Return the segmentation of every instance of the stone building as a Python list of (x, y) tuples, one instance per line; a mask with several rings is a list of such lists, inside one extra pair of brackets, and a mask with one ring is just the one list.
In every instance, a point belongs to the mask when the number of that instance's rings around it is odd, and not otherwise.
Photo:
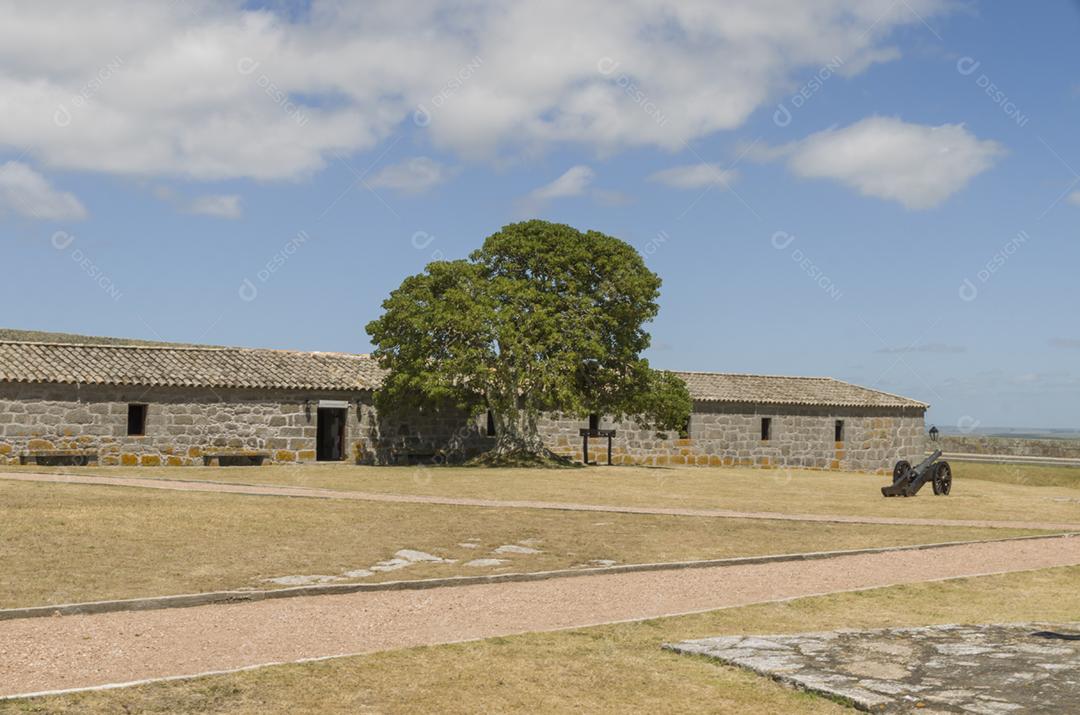
[[(338, 461), (370, 464), (456, 460), (481, 452), (493, 443), (490, 419), (424, 409), (392, 420), (378, 417), (372, 400), (383, 373), (368, 355), (235, 348), (20, 342), (0, 340), (0, 463), (147, 465), (239, 464)], [(582, 460), (582, 427), (615, 428), (611, 459), (616, 464), (789, 466), (866, 471), (889, 469), (896, 459), (922, 456), (924, 403), (826, 378), (775, 377), (713, 373), (681, 373), (694, 399), (694, 412), (682, 434), (660, 435), (631, 424), (609, 424), (599, 415), (585, 421), (551, 414), (541, 424), (545, 440), (554, 451)], [(605, 460), (606, 440), (592, 437), (589, 451)]]
[[(790, 467), (860, 471), (890, 471), (897, 460), (921, 457), (925, 449), (924, 417), (928, 404), (829, 378), (776, 376), (697, 372), (677, 372), (687, 385), (695, 407), (682, 434), (662, 436), (631, 424), (606, 423), (600, 418), (597, 428), (617, 431), (612, 446), (612, 462), (625, 464)], [(581, 460), (584, 444), (580, 435), (581, 421), (548, 417), (542, 428), (554, 450)], [(606, 460), (606, 439), (589, 439), (590, 458)]]

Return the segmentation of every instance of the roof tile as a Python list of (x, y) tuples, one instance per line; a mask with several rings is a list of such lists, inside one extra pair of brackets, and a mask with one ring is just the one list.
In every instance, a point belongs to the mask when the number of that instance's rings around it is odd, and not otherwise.
[(9, 342), (0, 341), (0, 380), (10, 382), (35, 382), (81, 384), (156, 386), (199, 386), (227, 388), (342, 390), (373, 389), (381, 381), (383, 372), (370, 356), (339, 353), (301, 352), (261, 349), (204, 347), (181, 347)]
[[(0, 381), (143, 386), (328, 390), (360, 390), (377, 388), (385, 373), (369, 355), (242, 348), (53, 343), (0, 341)], [(856, 407), (928, 407), (922, 402), (828, 378), (775, 376), (696, 372), (674, 372), (685, 381), (692, 397), (697, 400), (732, 403)]]
[(801, 377), (699, 372), (674, 372), (685, 381), (692, 397), (696, 400), (733, 403), (848, 407), (898, 407), (927, 408), (927, 404), (922, 402), (826, 377)]

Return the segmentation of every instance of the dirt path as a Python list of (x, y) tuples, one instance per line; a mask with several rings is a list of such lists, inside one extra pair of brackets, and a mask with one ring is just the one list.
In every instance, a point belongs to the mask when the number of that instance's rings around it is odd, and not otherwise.
[(925, 526), (955, 526), (1062, 531), (1080, 531), (1080, 524), (1027, 521), (1010, 521), (857, 516), (825, 514), (791, 514), (775, 512), (749, 512), (737, 510), (602, 505), (522, 500), (497, 500), (366, 492), (287, 486), (231, 484), (218, 482), (37, 473), (0, 473), (0, 479), (21, 481), (132, 487), (169, 490), (368, 501), (501, 508), (524, 508), (657, 515), (842, 523)]
[(948, 578), (1080, 564), (1080, 537), (956, 546), (927, 551), (848, 556), (813, 562), (791, 562), (663, 572), (616, 574), (536, 582), (313, 597), (167, 610), (0, 621), (0, 695), (78, 688), (332, 656), (664, 616), (825, 593)]

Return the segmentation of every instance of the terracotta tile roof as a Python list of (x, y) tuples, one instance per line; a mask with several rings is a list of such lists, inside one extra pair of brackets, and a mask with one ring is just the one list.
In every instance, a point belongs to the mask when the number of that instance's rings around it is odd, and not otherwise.
[(20, 342), (0, 341), (0, 381), (114, 385), (165, 386), (194, 386), (228, 388), (338, 390), (371, 389), (382, 380), (382, 371), (370, 356), (339, 353), (302, 352), (248, 348), (109, 345)]
[[(54, 343), (0, 340), (0, 382), (4, 382), (273, 389), (350, 390), (376, 389), (385, 374), (372, 357), (358, 354), (219, 347)], [(734, 403), (858, 407), (928, 407), (925, 403), (828, 378), (772, 376), (701, 372), (675, 372), (686, 381), (691, 396), (696, 400)]]
[(848, 407), (902, 407), (927, 408), (927, 404), (922, 402), (826, 377), (800, 377), (701, 372), (674, 372), (685, 381), (692, 397), (696, 400), (735, 403)]

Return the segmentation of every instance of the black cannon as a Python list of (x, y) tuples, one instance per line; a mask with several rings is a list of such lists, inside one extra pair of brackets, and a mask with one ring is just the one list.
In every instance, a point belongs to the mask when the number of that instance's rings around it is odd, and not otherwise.
[(907, 497), (915, 496), (925, 483), (931, 481), (934, 495), (947, 495), (951, 492), (952, 477), (950, 465), (945, 461), (937, 461), (943, 452), (938, 450), (914, 467), (906, 460), (902, 460), (896, 463), (893, 473), (893, 480), (892, 485), (880, 488), (884, 497), (900, 496)]

